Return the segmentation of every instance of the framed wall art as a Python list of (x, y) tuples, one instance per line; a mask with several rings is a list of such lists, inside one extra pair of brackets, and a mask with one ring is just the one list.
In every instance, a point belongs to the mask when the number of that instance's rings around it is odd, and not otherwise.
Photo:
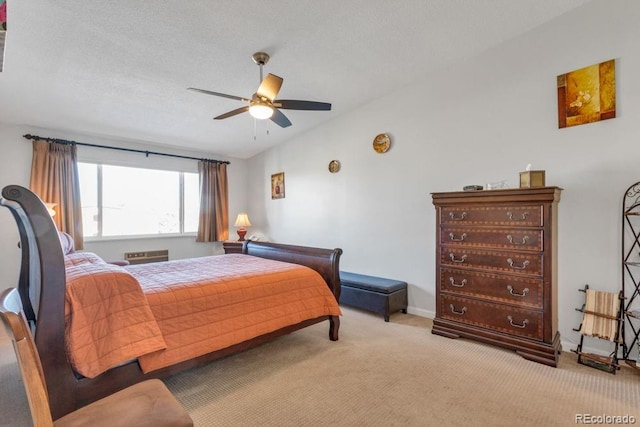
[(7, 5), (6, 0), (0, 0), (0, 73), (3, 69), (4, 59), (5, 44), (7, 25)]
[(340, 171), (341, 164), (340, 163), (338, 160), (331, 160), (328, 165), (328, 169), (330, 173), (336, 173)]
[(271, 175), (271, 195), (272, 199), (280, 199), (285, 197), (285, 187), (284, 172), (282, 172)]
[(558, 116), (559, 128), (563, 128), (609, 119), (616, 117), (615, 60), (611, 59), (607, 61), (557, 76)]
[(6, 0), (0, 0), (0, 31), (6, 31), (7, 29), (7, 7)]
[(391, 142), (389, 135), (385, 134), (379, 134), (374, 138), (373, 143), (373, 149), (378, 153), (385, 153), (389, 150)]

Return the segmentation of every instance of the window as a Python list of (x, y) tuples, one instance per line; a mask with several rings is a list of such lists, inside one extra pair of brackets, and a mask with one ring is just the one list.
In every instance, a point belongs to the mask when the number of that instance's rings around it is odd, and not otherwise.
[(84, 236), (89, 237), (136, 236), (141, 235), (175, 234), (197, 232), (199, 209), (199, 174), (193, 173), (147, 169), (86, 163), (78, 163), (82, 207)]

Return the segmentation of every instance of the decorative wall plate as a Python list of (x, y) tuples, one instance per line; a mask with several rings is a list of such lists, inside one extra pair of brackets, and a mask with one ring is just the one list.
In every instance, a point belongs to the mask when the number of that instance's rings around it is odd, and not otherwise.
[(340, 162), (337, 160), (333, 160), (329, 162), (328, 166), (328, 170), (332, 173), (337, 173), (340, 169)]
[(386, 134), (379, 134), (374, 138), (373, 143), (373, 149), (378, 153), (385, 153), (390, 147), (390, 141), (391, 143), (389, 136)]

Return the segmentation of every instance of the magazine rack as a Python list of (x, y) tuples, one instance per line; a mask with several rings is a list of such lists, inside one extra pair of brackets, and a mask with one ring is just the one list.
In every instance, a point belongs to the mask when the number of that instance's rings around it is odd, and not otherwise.
[[(618, 360), (618, 354), (619, 346), (622, 342), (621, 333), (621, 326), (623, 322), (622, 314), (624, 307), (624, 301), (622, 293), (606, 292), (589, 289), (588, 284), (580, 291), (585, 293), (585, 304), (577, 310), (584, 314), (580, 327), (573, 330), (581, 332), (580, 342), (575, 352), (578, 356), (578, 363), (600, 369), (614, 374), (619, 367)], [(582, 351), (585, 337), (611, 341), (613, 348), (608, 357)]]

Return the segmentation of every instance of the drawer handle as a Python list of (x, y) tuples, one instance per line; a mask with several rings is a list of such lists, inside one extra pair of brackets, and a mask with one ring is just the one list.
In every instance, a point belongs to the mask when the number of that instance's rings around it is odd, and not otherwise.
[(464, 263), (466, 260), (467, 256), (466, 254), (462, 255), (461, 259), (459, 259), (459, 260), (455, 258), (455, 254), (451, 253), (450, 254), (450, 258), (452, 262), (459, 263)]
[(521, 293), (514, 292), (514, 290), (512, 286), (508, 284), (507, 289), (508, 289), (510, 294), (514, 296), (523, 297), (525, 297), (529, 291), (529, 288), (524, 288)]
[(507, 235), (507, 238), (510, 243), (516, 245), (526, 245), (529, 238), (530, 237), (526, 235), (523, 237), (521, 242), (514, 241), (513, 237), (511, 235)]
[(516, 221), (524, 221), (526, 220), (529, 213), (527, 212), (523, 212), (521, 218), (514, 218), (514, 217), (513, 213), (509, 211), (508, 213), (507, 211), (507, 215), (509, 219), (509, 220)]
[(459, 237), (461, 238), (456, 238), (454, 233), (452, 231), (449, 235), (451, 241), (456, 241), (460, 242), (464, 241), (468, 234), (464, 233)]
[(460, 315), (464, 315), (466, 312), (467, 308), (465, 307), (464, 307), (459, 311), (456, 310), (453, 304), (450, 304), (450, 309), (453, 314)]
[(514, 269), (521, 270), (522, 270), (526, 269), (529, 264), (529, 261), (527, 260), (523, 261), (522, 266), (516, 266), (515, 267), (514, 262), (510, 257), (507, 261), (510, 267)]
[(452, 277), (449, 278), (451, 279), (449, 279), (452, 286), (461, 288), (465, 286), (467, 283), (467, 279), (463, 279), (459, 284), (454, 281), (456, 280)]
[(508, 316), (507, 318), (511, 326), (519, 328), (525, 328), (529, 322), (528, 319), (524, 319), (522, 323), (523, 324), (517, 324), (513, 322), (513, 320), (512, 316)]
[(462, 212), (460, 216), (461, 217), (456, 217), (455, 214), (455, 212), (450, 212), (450, 218), (455, 221), (459, 221), (464, 220), (467, 215), (467, 212)]

